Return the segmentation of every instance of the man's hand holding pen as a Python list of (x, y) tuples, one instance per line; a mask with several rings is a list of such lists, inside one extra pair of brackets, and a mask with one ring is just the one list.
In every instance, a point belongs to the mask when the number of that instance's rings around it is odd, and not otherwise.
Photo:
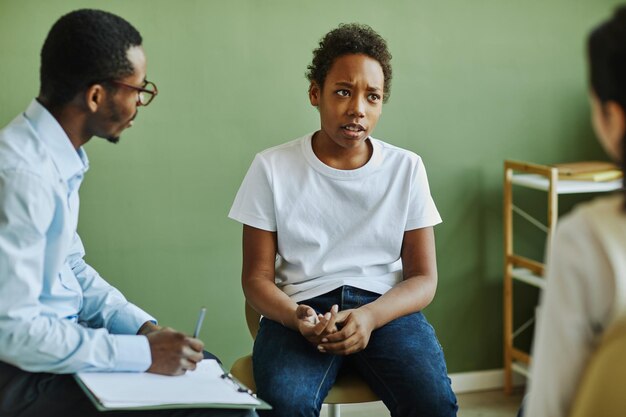
[(146, 372), (168, 375), (182, 375), (188, 370), (194, 370), (198, 362), (202, 361), (204, 344), (198, 339), (187, 336), (170, 328), (164, 328), (164, 329), (152, 332), (146, 335), (149, 341), (152, 358), (152, 363)]
[(193, 337), (188, 336), (171, 328), (164, 328), (149, 321), (143, 324), (138, 333), (138, 334), (147, 336), (151, 351), (152, 363), (147, 372), (166, 375), (182, 375), (188, 370), (195, 370), (198, 362), (202, 361), (204, 356), (203, 351), (204, 345), (202, 341), (197, 338), (199, 334), (206, 312), (206, 308), (202, 307), (194, 330)]

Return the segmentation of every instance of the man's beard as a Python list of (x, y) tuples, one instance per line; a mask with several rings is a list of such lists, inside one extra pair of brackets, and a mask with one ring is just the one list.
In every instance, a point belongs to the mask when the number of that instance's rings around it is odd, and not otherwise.
[[(122, 120), (120, 113), (114, 106), (110, 104), (109, 106), (109, 110), (111, 114), (111, 118), (113, 123), (120, 123)], [(102, 137), (109, 142), (115, 144), (119, 143), (120, 139), (120, 135), (115, 136), (110, 136)], [(136, 118), (138, 113), (136, 110), (133, 116), (126, 122), (129, 123)]]
[(104, 138), (109, 142), (115, 144), (119, 143), (120, 139), (120, 136), (111, 136)]

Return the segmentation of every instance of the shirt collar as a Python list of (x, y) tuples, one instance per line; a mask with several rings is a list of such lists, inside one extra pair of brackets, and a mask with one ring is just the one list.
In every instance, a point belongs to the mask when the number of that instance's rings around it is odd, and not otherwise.
[(78, 150), (75, 150), (68, 136), (56, 119), (48, 112), (49, 111), (34, 98), (25, 112), (25, 116), (35, 130), (37, 135), (48, 150), (61, 176), (67, 181), (74, 177), (81, 175), (89, 169), (89, 161), (85, 152), (81, 146)]

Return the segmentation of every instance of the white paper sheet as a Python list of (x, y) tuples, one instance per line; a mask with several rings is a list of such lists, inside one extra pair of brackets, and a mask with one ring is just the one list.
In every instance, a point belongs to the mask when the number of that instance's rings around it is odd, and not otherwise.
[(112, 408), (127, 407), (155, 406), (173, 404), (243, 404), (260, 405), (259, 401), (246, 392), (238, 392), (239, 386), (229, 378), (222, 378), (223, 370), (215, 360), (204, 360), (198, 364), (197, 369), (180, 376), (165, 376), (146, 373), (94, 372), (90, 373), (84, 372), (76, 374), (100, 402), (103, 406)]

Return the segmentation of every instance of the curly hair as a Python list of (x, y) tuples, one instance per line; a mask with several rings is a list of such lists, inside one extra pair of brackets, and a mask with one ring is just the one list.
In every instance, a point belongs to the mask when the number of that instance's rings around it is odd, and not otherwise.
[(69, 13), (61, 17), (52, 27), (48, 34), (41, 51), (40, 84), (40, 95), (48, 100), (51, 105), (59, 106), (67, 103), (79, 92), (95, 83), (127, 76), (133, 73), (134, 69), (127, 57), (128, 48), (142, 45), (142, 36), (129, 22), (118, 16), (101, 10), (81, 9)]
[(348, 54), (364, 54), (378, 61), (382, 68), (384, 77), (384, 90), (383, 101), (386, 102), (390, 96), (392, 75), (391, 60), (392, 56), (388, 49), (386, 41), (369, 26), (364, 24), (352, 23), (348, 24), (342, 24), (329, 32), (320, 40), (319, 45), (313, 52), (313, 60), (307, 67), (306, 77), (311, 82), (315, 82), (322, 88), (327, 75), (336, 58)]

